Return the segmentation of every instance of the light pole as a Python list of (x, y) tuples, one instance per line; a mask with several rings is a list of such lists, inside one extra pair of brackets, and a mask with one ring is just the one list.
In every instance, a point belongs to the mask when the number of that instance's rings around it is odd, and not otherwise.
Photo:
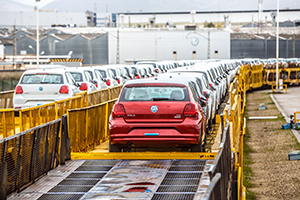
[(36, 46), (37, 50), (36, 52), (37, 54), (37, 68), (39, 68), (39, 9), (38, 4), (40, 1), (41, 0), (36, 0), (37, 4), (36, 8), (37, 16), (37, 34), (36, 32), (37, 36), (37, 48)]
[(279, 49), (279, 0), (277, 0), (277, 24), (276, 39), (276, 88), (278, 91), (278, 77), (279, 79), (278, 74), (278, 65)]

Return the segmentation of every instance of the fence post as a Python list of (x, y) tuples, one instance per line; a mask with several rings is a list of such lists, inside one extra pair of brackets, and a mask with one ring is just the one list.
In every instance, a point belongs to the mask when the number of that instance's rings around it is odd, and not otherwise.
[(58, 125), (56, 132), (56, 136), (57, 140), (54, 142), (56, 142), (55, 144), (55, 148), (54, 152), (52, 152), (51, 168), (52, 169), (59, 164), (58, 152), (60, 139), (59, 135), (60, 127), (60, 123), (61, 123), (59, 120)]
[(108, 102), (106, 102), (105, 109), (105, 138), (107, 138), (108, 134), (108, 117), (109, 119), (108, 110)]
[(34, 174), (35, 165), (36, 157), (36, 137), (37, 133), (36, 132), (38, 131), (39, 133), (39, 129), (37, 130), (34, 130), (33, 137), (32, 151), (31, 155), (30, 168), (30, 181), (33, 181), (34, 183), (34, 177), (35, 179)]
[(47, 173), (48, 171), (47, 161), (48, 161), (49, 145), (48, 136), (49, 138), (49, 133), (50, 125), (48, 125), (47, 129), (46, 138), (45, 145), (44, 160), (44, 173)]
[(65, 153), (66, 145), (65, 130), (64, 125), (65, 127), (65, 120), (66, 116), (64, 114), (62, 117), (62, 123), (61, 138), (61, 144), (60, 159), (60, 164), (63, 165), (65, 164)]
[(23, 111), (19, 110), (19, 120), (20, 132), (23, 132), (23, 123), (22, 116), (22, 112)]
[(16, 173), (15, 187), (17, 190), (17, 192), (20, 192), (20, 179), (21, 163), (22, 158), (21, 154), (21, 150), (22, 142), (23, 135), (20, 135), (19, 141), (18, 152), (17, 158)]
[(1, 178), (0, 193), (0, 200), (6, 200), (7, 196), (6, 188), (7, 186), (7, 163), (5, 162), (6, 146), (6, 140), (3, 145), (2, 157), (1, 162), (2, 164), (0, 173), (1, 177), (0, 178)]
[(3, 115), (3, 138), (6, 138), (7, 136), (7, 130), (6, 117), (6, 113), (4, 110)]
[(55, 104), (55, 119), (58, 119), (58, 106), (56, 101)]

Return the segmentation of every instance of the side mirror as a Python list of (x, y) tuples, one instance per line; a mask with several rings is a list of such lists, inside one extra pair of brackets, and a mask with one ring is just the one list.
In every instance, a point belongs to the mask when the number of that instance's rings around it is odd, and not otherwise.
[(206, 92), (204, 92), (204, 95), (207, 100), (210, 96), (210, 94)]
[(81, 86), (80, 84), (76, 82), (76, 86), (78, 87), (82, 87)]
[(212, 85), (211, 88), (212, 91), (215, 91), (216, 90), (215, 86)]

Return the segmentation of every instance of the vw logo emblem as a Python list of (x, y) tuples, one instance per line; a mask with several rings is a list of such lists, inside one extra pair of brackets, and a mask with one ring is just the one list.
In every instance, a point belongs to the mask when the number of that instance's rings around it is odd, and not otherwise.
[(155, 113), (158, 111), (158, 107), (154, 105), (152, 107), (151, 105), (151, 110), (154, 114)]
[(39, 91), (43, 91), (43, 87), (39, 87)]

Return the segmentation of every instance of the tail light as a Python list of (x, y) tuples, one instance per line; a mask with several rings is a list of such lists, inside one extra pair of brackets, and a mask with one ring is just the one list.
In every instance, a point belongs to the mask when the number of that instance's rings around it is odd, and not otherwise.
[(159, 69), (155, 69), (155, 72), (158, 73), (159, 73)]
[(80, 87), (80, 90), (87, 90), (88, 88), (88, 87), (87, 83), (82, 83)]
[(62, 85), (59, 91), (59, 93), (64, 94), (68, 94), (69, 92), (69, 87), (67, 85), (63, 85), (63, 87)]
[(123, 105), (118, 103), (119, 104), (115, 104), (113, 108), (112, 115), (113, 118), (122, 117), (124, 117), (126, 113), (125, 114), (125, 109)]
[(120, 84), (120, 79), (117, 80), (118, 84)]
[(108, 87), (109, 85), (110, 87), (111, 81), (110, 83), (110, 79), (107, 79), (106, 83)]
[(140, 75), (139, 74), (135, 77), (138, 79), (140, 79)]
[(96, 82), (95, 86), (98, 88), (98, 84)]
[(189, 104), (186, 104), (183, 114), (185, 117), (193, 117), (197, 119), (198, 117), (198, 113), (196, 107), (196, 105), (191, 103), (187, 103)]
[(23, 90), (21, 86), (17, 86), (15, 92), (15, 94), (22, 94), (23, 92)]
[(212, 91), (212, 83), (209, 83), (210, 88)]
[[(203, 93), (205, 97), (206, 97), (207, 94), (207, 91), (204, 91)], [(206, 98), (206, 99), (207, 102), (208, 100), (208, 98)]]
[(130, 77), (130, 80), (132, 80), (132, 77)]

